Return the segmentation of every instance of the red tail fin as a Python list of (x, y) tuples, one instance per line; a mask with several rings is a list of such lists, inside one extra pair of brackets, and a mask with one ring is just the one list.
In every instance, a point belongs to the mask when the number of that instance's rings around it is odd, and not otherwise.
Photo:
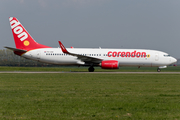
[(9, 19), (12, 31), (13, 34), (16, 47), (16, 48), (24, 50), (31, 50), (41, 48), (50, 48), (50, 47), (37, 43), (30, 35), (26, 30), (21, 24), (15, 17), (10, 17)]

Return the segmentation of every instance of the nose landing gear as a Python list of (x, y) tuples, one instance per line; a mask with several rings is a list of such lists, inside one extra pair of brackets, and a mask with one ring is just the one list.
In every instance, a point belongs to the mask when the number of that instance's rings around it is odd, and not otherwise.
[(158, 67), (157, 72), (161, 72), (161, 69), (159, 68)]

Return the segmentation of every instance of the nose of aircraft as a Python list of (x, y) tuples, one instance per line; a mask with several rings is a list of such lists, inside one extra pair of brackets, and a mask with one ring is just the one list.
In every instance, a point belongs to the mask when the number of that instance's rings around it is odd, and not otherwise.
[(177, 61), (177, 59), (173, 57), (172, 56), (171, 61), (172, 63), (176, 63)]

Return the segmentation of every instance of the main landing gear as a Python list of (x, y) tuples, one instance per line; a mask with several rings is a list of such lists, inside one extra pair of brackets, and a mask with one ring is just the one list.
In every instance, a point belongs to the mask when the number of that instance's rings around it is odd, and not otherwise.
[(161, 72), (161, 69), (159, 68), (158, 67), (157, 72)]
[(90, 66), (88, 69), (89, 72), (94, 72), (94, 70), (95, 70), (93, 66)]

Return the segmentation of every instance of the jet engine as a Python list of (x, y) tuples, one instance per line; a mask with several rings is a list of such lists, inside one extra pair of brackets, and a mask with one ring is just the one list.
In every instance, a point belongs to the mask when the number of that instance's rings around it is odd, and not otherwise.
[(101, 64), (101, 68), (104, 69), (118, 69), (119, 67), (119, 62), (115, 60), (104, 60), (106, 61), (102, 61)]

